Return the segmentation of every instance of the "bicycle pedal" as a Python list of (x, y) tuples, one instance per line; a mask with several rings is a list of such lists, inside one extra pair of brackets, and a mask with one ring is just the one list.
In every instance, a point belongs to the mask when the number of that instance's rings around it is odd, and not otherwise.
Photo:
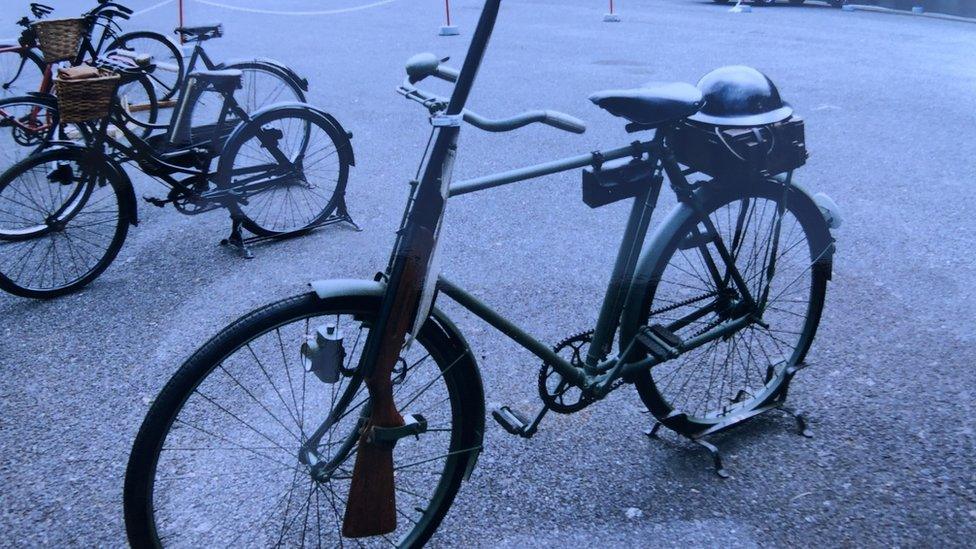
[(499, 425), (507, 432), (514, 435), (523, 436), (531, 422), (523, 415), (507, 406), (501, 406), (492, 410), (492, 416)]
[(677, 357), (680, 353), (683, 342), (680, 337), (662, 325), (656, 323), (655, 325), (645, 326), (641, 328), (635, 337), (638, 343), (644, 347), (648, 353), (661, 362)]
[(164, 208), (168, 201), (163, 199), (152, 197), (143, 196), (143, 200), (155, 206), (160, 208)]

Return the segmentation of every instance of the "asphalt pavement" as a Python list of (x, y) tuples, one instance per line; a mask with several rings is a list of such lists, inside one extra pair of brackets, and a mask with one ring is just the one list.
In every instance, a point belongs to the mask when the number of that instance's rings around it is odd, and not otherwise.
[[(496, 117), (536, 108), (558, 109), (588, 121), (589, 131), (581, 137), (535, 126), (501, 136), (463, 129), (456, 179), (629, 143), (622, 123), (585, 100), (594, 91), (660, 80), (694, 81), (721, 64), (749, 64), (766, 72), (806, 121), (811, 159), (798, 176), (805, 186), (832, 195), (845, 213), (823, 320), (806, 368), (794, 381), (789, 399), (810, 416), (815, 439), (799, 437), (790, 418), (767, 416), (719, 438), (732, 479), (720, 480), (703, 451), (671, 435), (654, 442), (641, 435), (651, 422), (634, 391), (626, 388), (578, 415), (548, 417), (533, 440), (515, 439), (490, 422), (484, 455), (434, 540), (442, 545), (489, 547), (798, 546), (971, 546), (976, 536), (976, 350), (976, 263), (972, 249), (976, 238), (976, 24), (836, 10), (815, 2), (735, 14), (707, 0), (631, 0), (618, 3), (621, 23), (602, 23), (605, 6), (599, 1), (506, 0), (469, 106)], [(367, 278), (385, 266), (408, 187), (429, 132), (424, 110), (394, 94), (407, 56), (426, 50), (449, 56), (460, 65), (481, 5), (477, 0), (451, 2), (460, 37), (438, 37), (443, 15), (441, 2), (397, 0), (359, 10), (369, 1), (221, 0), (220, 4), (262, 10), (335, 13), (295, 15), (258, 13), (188, 2), (189, 22), (223, 21), (227, 36), (206, 46), (219, 59), (260, 55), (282, 60), (310, 79), (310, 101), (329, 110), (353, 133), (357, 162), (349, 180), (348, 207), (364, 233), (333, 226), (303, 238), (259, 246), (248, 262), (217, 246), (230, 227), (223, 213), (190, 218), (141, 203), (141, 219), (113, 266), (85, 291), (49, 303), (0, 296), (0, 546), (123, 546), (121, 487), (128, 450), (149, 403), (183, 360), (224, 325), (262, 304), (305, 291), (313, 278)], [(444, 272), (540, 338), (553, 342), (593, 326), (628, 210), (623, 203), (591, 211), (580, 199), (577, 172), (459, 198), (449, 205), (444, 232)], [(479, 356), (488, 400), (534, 411), (537, 360), (455, 305), (446, 305)], [(128, 27), (164, 30), (174, 26), (175, 12), (170, 4), (134, 18)], [(15, 35), (16, 2), (6, 3), (0, 35)], [(137, 195), (163, 194), (148, 178), (137, 176)], [(63, 1), (57, 10), (67, 13), (91, 2)], [(665, 195), (658, 220), (675, 201)], [(157, 2), (132, 1), (137, 10)]]

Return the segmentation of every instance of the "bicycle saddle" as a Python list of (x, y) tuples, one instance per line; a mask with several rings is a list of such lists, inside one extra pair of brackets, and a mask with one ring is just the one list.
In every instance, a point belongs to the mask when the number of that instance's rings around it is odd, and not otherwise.
[(210, 39), (222, 37), (223, 33), (223, 29), (222, 24), (214, 24), (212, 25), (195, 26), (191, 27), (187, 26), (176, 28), (174, 32), (182, 36), (185, 42), (202, 42)]
[(640, 88), (621, 90), (608, 90), (595, 93), (589, 98), (593, 103), (616, 116), (622, 117), (647, 129), (687, 117), (697, 112), (704, 104), (703, 95), (697, 87), (686, 83), (649, 83)]

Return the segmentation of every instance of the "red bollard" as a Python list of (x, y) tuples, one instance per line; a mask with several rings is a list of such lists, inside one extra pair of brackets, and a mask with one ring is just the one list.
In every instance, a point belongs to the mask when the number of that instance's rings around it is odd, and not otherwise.
[(459, 30), (457, 26), (452, 25), (450, 11), (450, 0), (445, 0), (445, 4), (446, 24), (440, 28), (439, 34), (442, 36), (454, 36), (459, 34)]

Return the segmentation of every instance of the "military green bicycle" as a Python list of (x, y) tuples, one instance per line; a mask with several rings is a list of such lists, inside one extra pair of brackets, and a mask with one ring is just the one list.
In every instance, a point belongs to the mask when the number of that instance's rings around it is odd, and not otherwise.
[[(580, 120), (554, 111), (534, 111), (504, 120), (490, 120), (464, 107), (497, 16), (500, 0), (487, 0), (462, 70), (454, 70), (429, 53), (411, 58), (400, 94), (428, 108), (433, 129), (388, 267), (372, 281), (313, 281), (312, 292), (275, 303), (242, 317), (202, 347), (181, 367), (153, 403), (133, 446), (125, 481), (125, 516), (129, 540), (134, 546), (183, 545), (423, 545), (433, 535), (482, 449), (486, 412), (477, 361), (465, 339), (434, 299), (452, 299), (540, 358), (538, 387), (543, 407), (533, 418), (503, 406), (491, 414), (508, 433), (531, 438), (548, 412), (571, 413), (591, 405), (622, 385), (633, 384), (660, 423), (691, 438), (726, 428), (780, 404), (816, 333), (832, 264), (831, 209), (826, 197), (815, 198), (793, 181), (793, 170), (806, 160), (801, 124), (762, 73), (741, 67), (719, 69), (696, 86), (675, 84), (602, 92), (591, 97), (600, 106), (629, 120), (629, 131), (655, 130), (652, 138), (616, 148), (461, 182), (450, 181), (461, 123), (497, 133), (538, 122), (579, 134), (586, 129)], [(594, 207), (629, 198), (633, 205), (603, 306), (593, 329), (549, 347), (437, 272), (433, 259), (446, 199), (558, 172), (583, 168), (583, 199)], [(645, 235), (665, 177), (680, 201), (645, 245)], [(415, 86), (429, 76), (456, 83), (450, 100)], [(716, 89), (752, 90), (754, 100), (738, 105)], [(694, 172), (709, 174), (695, 183), (687, 178)]]

